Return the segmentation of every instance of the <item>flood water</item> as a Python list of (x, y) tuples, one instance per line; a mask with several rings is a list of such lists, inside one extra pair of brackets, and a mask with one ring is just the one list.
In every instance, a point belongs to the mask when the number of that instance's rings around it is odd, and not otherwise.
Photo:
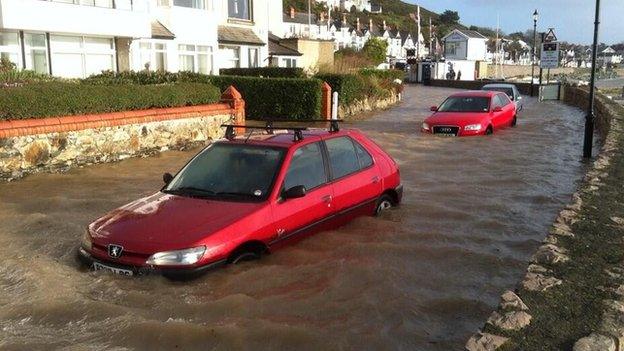
[(505, 289), (513, 288), (524, 274), (528, 258), (541, 242), (559, 209), (568, 201), (582, 175), (581, 153), (583, 112), (556, 102), (538, 104), (528, 97), (517, 128), (496, 132), (491, 137), (443, 138), (421, 135), (418, 129), (430, 106), (439, 104), (453, 89), (407, 87), (402, 105), (355, 124), (385, 148), (399, 162), (405, 191), (403, 205), (379, 218), (361, 218), (338, 230), (320, 233), (257, 261), (221, 269), (187, 283), (173, 283), (159, 277), (129, 278), (83, 271), (73, 258), (85, 226), (104, 212), (159, 189), (163, 171), (175, 171), (196, 152), (167, 152), (155, 157), (86, 167), (63, 174), (37, 174), (13, 183), (0, 183), (0, 349), (7, 350), (343, 350), (461, 350), (469, 335), (482, 325)]

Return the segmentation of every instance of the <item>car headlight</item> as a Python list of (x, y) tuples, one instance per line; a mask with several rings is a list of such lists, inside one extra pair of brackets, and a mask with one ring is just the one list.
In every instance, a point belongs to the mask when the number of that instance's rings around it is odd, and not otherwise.
[(472, 124), (470, 125), (466, 125), (464, 128), (465, 131), (477, 131), (481, 129), (481, 124)]
[(88, 251), (91, 251), (92, 249), (92, 242), (91, 237), (89, 231), (89, 229), (86, 229), (83, 235), (81, 240), (81, 244), (82, 248)]
[(422, 123), (422, 129), (425, 130), (429, 130), (430, 128), (430, 126), (426, 123)]
[(159, 252), (154, 254), (147, 259), (146, 264), (153, 265), (190, 265), (195, 263), (199, 261), (203, 256), (206, 251), (206, 246), (201, 246), (197, 247), (188, 249), (171, 251)]

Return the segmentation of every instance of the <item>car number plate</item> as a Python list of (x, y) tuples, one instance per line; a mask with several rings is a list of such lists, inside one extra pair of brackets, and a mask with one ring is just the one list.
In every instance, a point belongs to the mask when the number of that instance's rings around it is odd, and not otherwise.
[(133, 272), (130, 270), (123, 269), (112, 267), (96, 262), (93, 263), (93, 268), (96, 272), (101, 270), (111, 272), (115, 274), (123, 275), (128, 276), (132, 276)]
[(441, 136), (446, 137), (454, 137), (457, 135), (454, 133), (437, 133), (435, 134)]

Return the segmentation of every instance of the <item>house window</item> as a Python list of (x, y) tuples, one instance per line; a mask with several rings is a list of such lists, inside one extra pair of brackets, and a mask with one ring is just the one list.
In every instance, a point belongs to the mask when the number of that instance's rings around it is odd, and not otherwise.
[(175, 6), (185, 7), (189, 8), (202, 9), (206, 9), (206, 5), (205, 0), (173, 0), (174, 7)]
[(148, 70), (159, 71), (165, 71), (167, 66), (166, 57), (166, 44), (162, 43), (152, 42), (140, 42), (140, 59), (141, 67)]
[(223, 68), (240, 68), (240, 47), (220, 46), (221, 55), (223, 59)]
[(179, 50), (179, 71), (188, 71), (206, 74), (212, 74), (212, 48), (208, 46), (180, 44), (178, 48)]
[(296, 67), (296, 59), (288, 58), (283, 58), (281, 67), (288, 67), (286, 68)]
[(56, 2), (72, 4), (88, 6), (92, 6), (109, 8), (113, 8), (113, 0), (52, 0), (50, 1)]
[(457, 50), (459, 47), (459, 43), (455, 42), (448, 42), (446, 43), (445, 44), (445, 55), (455, 55), (457, 54)]
[(47, 74), (49, 73), (46, 39), (45, 34), (41, 34), (25, 33), (24, 36), (26, 69), (34, 71), (38, 73)]
[(115, 70), (115, 52), (113, 40), (109, 38), (53, 35), (51, 38), (52, 73), (55, 75), (70, 78), (83, 78), (93, 74), (97, 74), (105, 70)]
[(248, 60), (249, 64), (249, 68), (254, 68), (259, 67), (259, 49), (257, 48), (249, 48), (249, 55)]
[(0, 32), (0, 59), (7, 59), (15, 64), (19, 67), (19, 56), (20, 51), (19, 46), (18, 33), (14, 32)]
[(244, 20), (251, 20), (251, 0), (228, 0), (228, 14), (229, 18), (241, 19)]

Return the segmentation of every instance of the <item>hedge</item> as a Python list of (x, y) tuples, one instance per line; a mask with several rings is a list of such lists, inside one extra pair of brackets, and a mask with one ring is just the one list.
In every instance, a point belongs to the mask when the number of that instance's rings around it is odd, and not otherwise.
[(365, 68), (360, 70), (359, 73), (363, 76), (371, 77), (375, 77), (379, 79), (386, 79), (394, 81), (394, 80), (398, 79), (402, 81), (405, 79), (405, 72), (400, 70), (393, 69), (389, 70), (385, 70)]
[(95, 113), (113, 112), (154, 108), (174, 107), (207, 104), (217, 102), (221, 95), (219, 89), (212, 85), (195, 83), (183, 83), (156, 85), (101, 85), (79, 84), (68, 82), (45, 82), (36, 84), (32, 84), (0, 89), (0, 120), (36, 118)]
[(251, 119), (263, 120), (272, 118), (301, 120), (310, 119), (316, 119), (320, 117), (321, 101), (321, 81), (317, 79), (307, 79), (277, 78), (271, 79), (251, 77), (227, 76), (211, 76), (211, 82), (223, 90), (232, 85), (241, 93), (246, 105), (246, 118)]
[(288, 68), (284, 67), (260, 67), (258, 68), (238, 68), (220, 69), (220, 75), (233, 76), (249, 76), (256, 77), (279, 78), (306, 78), (303, 68), (292, 67)]
[(138, 72), (123, 72), (119, 73), (107, 72), (87, 78), (84, 82), (90, 84), (120, 85), (127, 84), (151, 84), (177, 82), (211, 83), (223, 91), (232, 85), (240, 92), (246, 103), (246, 117), (250, 119), (266, 119), (270, 118), (293, 119), (312, 119), (320, 117), (321, 95), (321, 82), (315, 79), (291, 78), (274, 78), (270, 79), (255, 77), (227, 76), (210, 76), (202, 74), (189, 72), (181, 72), (177, 73), (140, 71)]
[(314, 77), (328, 83), (331, 87), (333, 92), (338, 92), (339, 96), (339, 104), (349, 104), (357, 100), (362, 100), (365, 96), (364, 88), (365, 82), (363, 78), (357, 75), (351, 74), (318, 74)]

